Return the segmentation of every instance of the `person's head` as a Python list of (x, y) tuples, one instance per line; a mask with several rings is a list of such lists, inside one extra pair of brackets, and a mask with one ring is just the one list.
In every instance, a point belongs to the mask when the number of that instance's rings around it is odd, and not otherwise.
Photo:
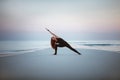
[(53, 36), (50, 38), (54, 41), (58, 41), (57, 40), (55, 36)]

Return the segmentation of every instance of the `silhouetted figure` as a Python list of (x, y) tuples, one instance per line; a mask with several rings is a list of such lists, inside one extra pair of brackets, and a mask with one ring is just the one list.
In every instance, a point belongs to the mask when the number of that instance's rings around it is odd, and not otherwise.
[(57, 55), (57, 48), (60, 47), (66, 47), (79, 54), (80, 55), (81, 55), (78, 51), (71, 47), (71, 45), (70, 45), (64, 40), (53, 33), (48, 29), (46, 27), (46, 30), (50, 32), (53, 36), (52, 38), (51, 36), (51, 45), (54, 50), (55, 48), (55, 52), (54, 55)]

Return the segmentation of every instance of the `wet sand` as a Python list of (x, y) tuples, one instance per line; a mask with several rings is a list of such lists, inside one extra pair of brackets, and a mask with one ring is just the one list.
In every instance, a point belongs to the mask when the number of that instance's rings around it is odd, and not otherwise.
[(99, 50), (79, 49), (77, 49), (78, 51), (82, 53), (82, 55), (79, 55), (66, 48), (65, 48), (57, 50), (59, 51), (57, 55), (53, 55), (53, 52), (55, 52), (51, 49), (38, 50), (38, 51), (15, 55), (12, 56), (0, 57), (0, 80), (81, 80), (119, 80), (120, 78), (120, 53), (114, 52), (105, 51)]

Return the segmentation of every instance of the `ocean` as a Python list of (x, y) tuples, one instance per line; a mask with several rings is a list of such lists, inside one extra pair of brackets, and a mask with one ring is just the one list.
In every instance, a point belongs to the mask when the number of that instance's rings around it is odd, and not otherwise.
[[(51, 48), (50, 43), (49, 41), (0, 41), (0, 57), (9, 56), (14, 55), (27, 53), (32, 52), (34, 52), (38, 50), (42, 50), (44, 49)], [(111, 51), (120, 53), (120, 40), (88, 40), (84, 41), (78, 40), (80, 41), (68, 41), (69, 44), (73, 47), (77, 49), (77, 48), (82, 49), (91, 49), (100, 50)]]

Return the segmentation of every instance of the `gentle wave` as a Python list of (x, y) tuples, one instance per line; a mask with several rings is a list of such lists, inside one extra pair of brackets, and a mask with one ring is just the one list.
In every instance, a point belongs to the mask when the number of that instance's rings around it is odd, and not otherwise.
[[(24, 49), (24, 50), (0, 50), (0, 57), (6, 57), (6, 56), (14, 56), (14, 55), (25, 54), (25, 53), (35, 52), (35, 51), (44, 50), (39, 48), (35, 48), (35, 49)], [(45, 48), (44, 49), (45, 49)]]
[(86, 49), (90, 49), (101, 50), (109, 51), (118, 52), (120, 51), (120, 40), (95, 40), (97, 41), (92, 40), (90, 41), (74, 41), (72, 42), (71, 40), (71, 42), (75, 48), (79, 48), (84, 49), (82, 48)]
[(120, 46), (120, 44), (83, 44), (81, 45), (88, 46)]
[(74, 48), (85, 49), (89, 49), (102, 50), (107, 51), (118, 52), (116, 53), (120, 52), (120, 44), (108, 44), (104, 43), (106, 44), (100, 44), (102, 43), (98, 44), (94, 43), (96, 44), (89, 43), (91, 44), (83, 43), (85, 44), (81, 43), (83, 44), (79, 43), (78, 44), (74, 43), (71, 43)]

